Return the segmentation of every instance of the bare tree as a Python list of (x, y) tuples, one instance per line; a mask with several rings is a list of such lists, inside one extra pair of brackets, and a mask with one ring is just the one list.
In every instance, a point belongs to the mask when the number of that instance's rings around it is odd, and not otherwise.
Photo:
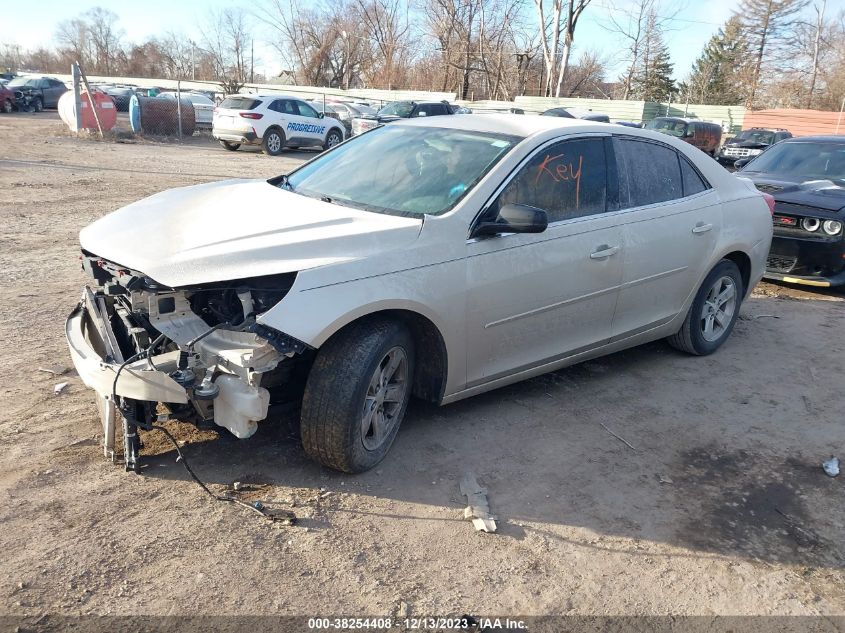
[(117, 26), (118, 16), (110, 10), (100, 7), (95, 7), (82, 14), (94, 53), (94, 71), (106, 75), (111, 75), (117, 60), (121, 52), (121, 40), (124, 32)]
[(396, 68), (405, 50), (407, 37), (410, 30), (410, 25), (408, 17), (408, 6), (400, 0), (356, 0), (357, 11), (366, 29), (367, 36), (374, 46), (382, 62), (382, 71), (380, 79), (389, 89), (394, 84)]
[(806, 107), (811, 109), (816, 88), (821, 53), (822, 35), (825, 23), (825, 18), (826, 0), (821, 0), (821, 2), (813, 6), (816, 13), (817, 17), (813, 42), (813, 52), (811, 76), (807, 99)]
[(95, 58), (87, 23), (83, 19), (76, 18), (60, 22), (57, 27), (55, 37), (58, 44), (60, 55), (67, 59), (68, 64), (77, 61), (86, 66)]
[(219, 12), (210, 11), (208, 24), (203, 33), (204, 48), (213, 60), (215, 79), (220, 82), (226, 92), (237, 92), (247, 81), (246, 53), (250, 43), (251, 26), (245, 12), (238, 8), (227, 8)]
[(668, 31), (668, 24), (674, 20), (683, 8), (681, 4), (673, 0), (662, 3), (658, 0), (637, 0), (625, 6), (611, 4), (610, 9), (607, 13), (606, 21), (603, 25), (605, 29), (622, 40), (624, 53), (625, 69), (618, 81), (621, 85), (618, 96), (622, 99), (630, 99), (636, 74), (642, 63), (643, 51), (647, 40), (649, 20), (652, 19), (653, 27), (662, 31)]

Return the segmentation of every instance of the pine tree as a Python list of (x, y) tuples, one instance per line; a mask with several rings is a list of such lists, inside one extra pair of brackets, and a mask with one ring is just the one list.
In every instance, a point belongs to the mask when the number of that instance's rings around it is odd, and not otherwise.
[(747, 96), (747, 83), (743, 81), (747, 74), (748, 61), (746, 44), (742, 34), (740, 19), (735, 15), (729, 19), (716, 35), (712, 37), (695, 63), (688, 79), (680, 87), (681, 96), (693, 103), (703, 103), (717, 105), (733, 105), (743, 102)]
[(648, 101), (663, 101), (676, 91), (675, 83), (672, 78), (673, 66), (661, 29), (657, 21), (657, 16), (653, 9), (648, 16), (642, 56), (632, 84), (632, 93), (635, 98)]
[(743, 0), (737, 12), (742, 31), (749, 52), (751, 67), (750, 80), (750, 90), (746, 102), (747, 107), (755, 106), (764, 64), (783, 63), (789, 42), (794, 38), (796, 29), (800, 24), (800, 13), (808, 5), (808, 0)]

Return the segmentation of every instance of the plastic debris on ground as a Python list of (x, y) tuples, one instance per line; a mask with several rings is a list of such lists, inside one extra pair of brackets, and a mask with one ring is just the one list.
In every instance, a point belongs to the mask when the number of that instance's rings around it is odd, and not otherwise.
[(487, 490), (479, 485), (474, 474), (468, 471), (461, 479), (459, 485), (462, 494), (467, 497), (468, 505), (464, 511), (464, 518), (469, 519), (477, 531), (492, 533), (496, 532), (497, 528), (494, 518), (490, 515), (487, 494)]
[(67, 372), (68, 368), (65, 366), (60, 364), (57, 364), (46, 367), (39, 367), (38, 370), (39, 371), (56, 375), (62, 375)]
[(60, 395), (67, 387), (69, 383), (65, 382), (61, 382), (63, 383), (59, 383), (54, 386), (54, 395)]
[(833, 456), (822, 464), (824, 471), (827, 475), (831, 477), (837, 477), (840, 473), (840, 461), (837, 457)]

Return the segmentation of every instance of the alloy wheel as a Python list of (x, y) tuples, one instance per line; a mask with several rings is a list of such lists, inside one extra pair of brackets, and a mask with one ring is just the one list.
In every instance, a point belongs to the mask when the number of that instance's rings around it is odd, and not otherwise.
[(728, 276), (723, 276), (717, 280), (707, 293), (700, 316), (701, 332), (704, 339), (709, 342), (717, 341), (723, 336), (731, 323), (737, 306), (737, 290), (733, 279)]
[(372, 451), (378, 450), (381, 446), (392, 434), (393, 428), (397, 424), (408, 386), (408, 362), (406, 352), (400, 347), (393, 347), (386, 354), (377, 366), (370, 380), (364, 403), (361, 422), (362, 441), (366, 449)]

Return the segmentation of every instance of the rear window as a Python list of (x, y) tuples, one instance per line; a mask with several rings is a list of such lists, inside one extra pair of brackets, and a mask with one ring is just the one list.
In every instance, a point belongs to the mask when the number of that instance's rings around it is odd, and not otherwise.
[(251, 110), (261, 104), (260, 100), (255, 99), (248, 97), (243, 97), (240, 96), (236, 97), (229, 97), (223, 100), (220, 106), (222, 108), (238, 110)]

